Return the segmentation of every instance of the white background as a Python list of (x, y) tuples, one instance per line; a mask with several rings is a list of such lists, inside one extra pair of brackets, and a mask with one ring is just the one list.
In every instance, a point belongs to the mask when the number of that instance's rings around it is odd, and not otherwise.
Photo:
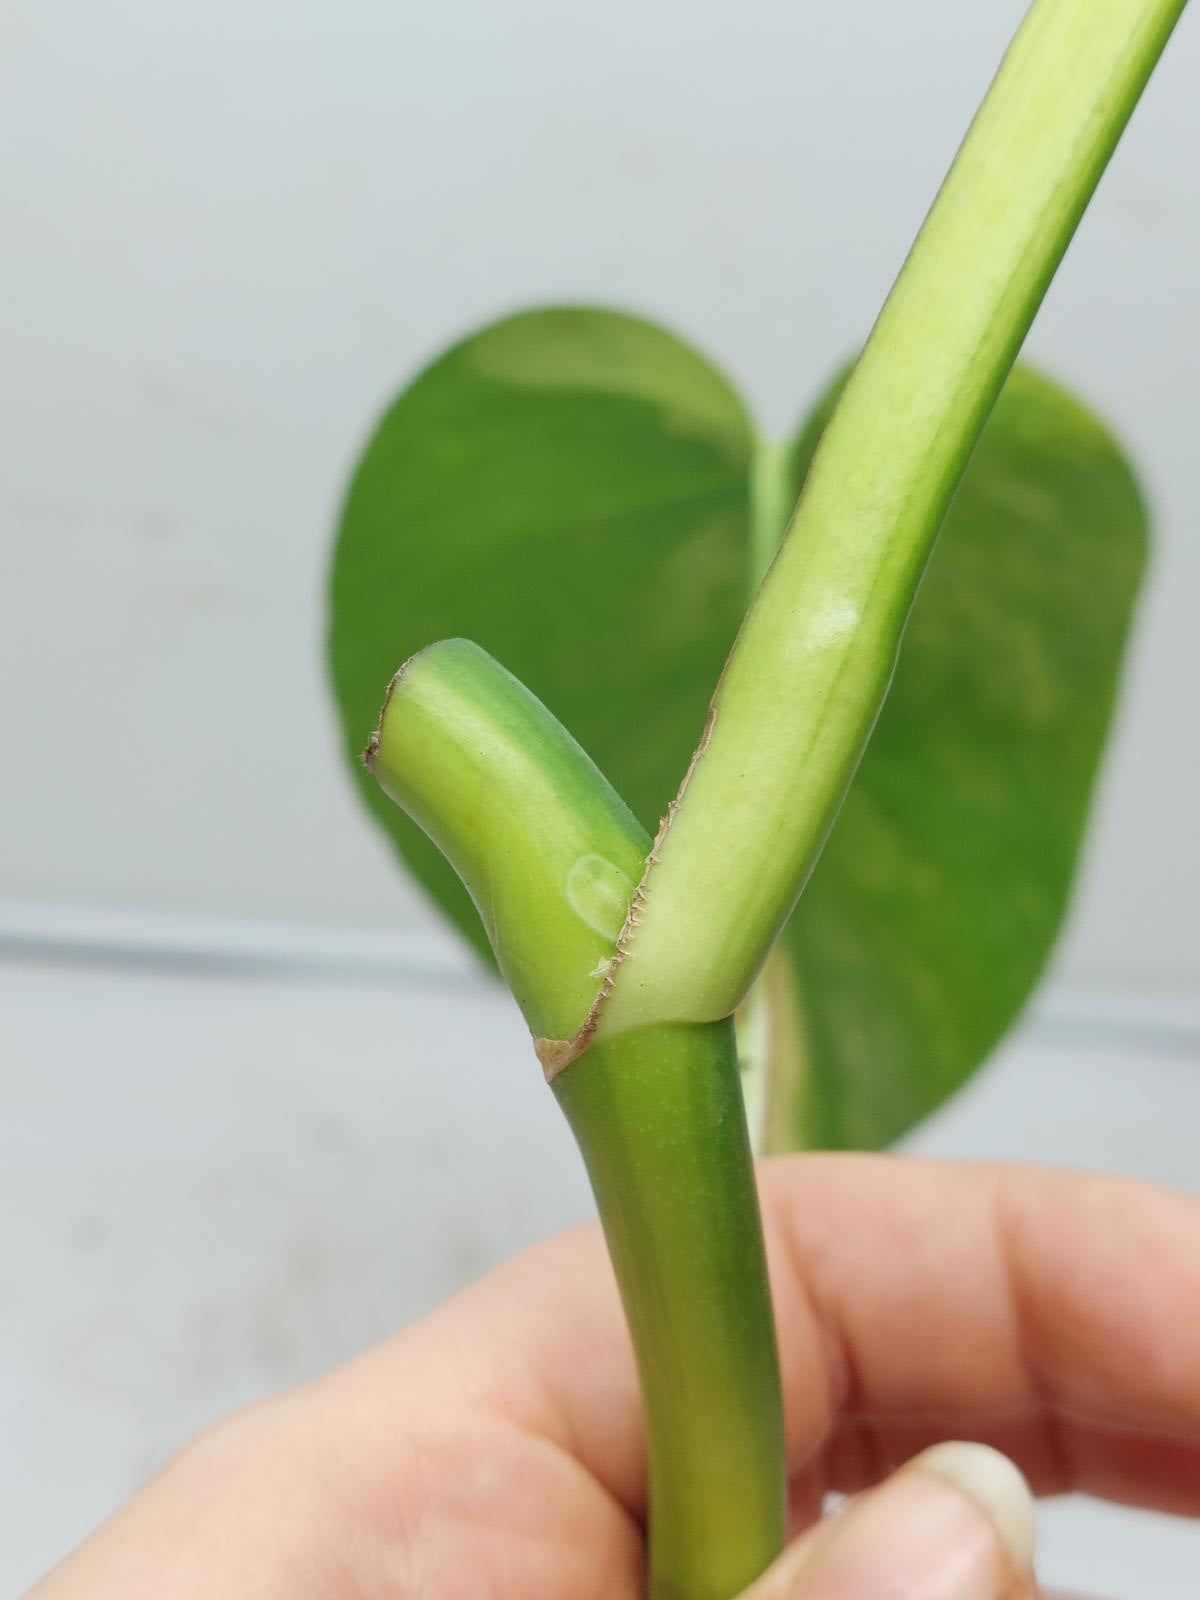
[[(781, 431), (865, 331), (1023, 7), (1018, 0), (743, 0), (739, 3), (303, 0), (8, 0), (0, 61), (0, 197), (5, 225), (0, 322), (1, 933), (10, 950), (0, 1014), (0, 1140), (12, 1193), (0, 1214), (1, 1434), (0, 1589), (26, 1581), (187, 1430), (226, 1405), (346, 1354), (519, 1243), (588, 1208), (573, 1156), (497, 999), (474, 987), (454, 991), (455, 1048), (488, 1112), (469, 1124), (426, 1040), (441, 1009), (452, 956), (356, 811), (341, 769), (320, 658), (324, 566), (344, 475), (373, 417), (400, 380), (451, 338), (491, 315), (543, 300), (595, 300), (657, 315), (709, 349)], [(1195, 1127), (1199, 766), (1194, 739), (1200, 488), (1195, 388), (1200, 260), (1200, 30), (1186, 17), (1033, 331), (1030, 355), (1083, 392), (1130, 444), (1156, 510), (1157, 550), (1081, 895), (1047, 1003), (1056, 1027), (1023, 1037), (932, 1138), (940, 1149), (1013, 1153), (1134, 1169), (1200, 1188), (1180, 1127)], [(1181, 1599), (1194, 1588), (1162, 1524), (1070, 1511), (1049, 1522), (1067, 1575), (1133, 1596), (1149, 1560), (1162, 1563), (1148, 1593)], [(530, 1145), (514, 1169), (497, 1153), (497, 1126)]]

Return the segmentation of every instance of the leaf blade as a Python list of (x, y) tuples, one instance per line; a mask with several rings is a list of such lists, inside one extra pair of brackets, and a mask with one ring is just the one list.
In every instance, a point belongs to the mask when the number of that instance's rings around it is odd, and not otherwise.
[(662, 328), (619, 313), (569, 307), (522, 313), (481, 329), (441, 356), (406, 388), (379, 423), (354, 475), (343, 511), (331, 574), (329, 652), (335, 693), (361, 797), (411, 871), (479, 953), (487, 957), (486, 937), (470, 900), (437, 850), (370, 783), (356, 759), (378, 714), (384, 687), (401, 661), (437, 639), (460, 635), (476, 641), (540, 697), (594, 758), (651, 833), (673, 793), (741, 613), (753, 432), (738, 396), (711, 363)]

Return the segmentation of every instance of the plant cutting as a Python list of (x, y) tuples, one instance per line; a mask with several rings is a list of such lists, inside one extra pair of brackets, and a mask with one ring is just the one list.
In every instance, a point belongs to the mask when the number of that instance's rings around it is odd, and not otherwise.
[[(633, 1336), (644, 1398), (650, 1487), (649, 1582), (653, 1600), (723, 1600), (744, 1588), (782, 1545), (785, 1476), (778, 1371), (750, 1150), (888, 1142), (963, 1082), (1013, 1020), (1045, 961), (1062, 916), (1144, 556), (1144, 508), (1129, 468), (1103, 427), (1056, 385), (1012, 365), (1041, 299), (1184, 0), (1035, 0), (998, 73), (861, 354), (787, 446), (760, 443), (730, 385), (698, 354), (648, 323), (574, 308), (509, 318), (458, 345), (414, 382), (382, 421), (357, 471), (343, 516), (333, 576), (332, 664), (348, 740), (358, 749), (389, 675), (392, 683), (366, 754), (366, 792), (410, 866), (479, 948), (486, 946), (529, 1023), (538, 1056), (586, 1160)], [(755, 596), (739, 621), (748, 570)]]

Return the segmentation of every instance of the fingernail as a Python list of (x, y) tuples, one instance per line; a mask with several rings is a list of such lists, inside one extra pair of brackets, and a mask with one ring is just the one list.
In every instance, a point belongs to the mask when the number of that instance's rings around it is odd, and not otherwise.
[(909, 1467), (938, 1475), (978, 1502), (991, 1521), (1012, 1565), (1020, 1572), (1032, 1569), (1035, 1544), (1035, 1521), (1033, 1500), (1024, 1476), (1008, 1457), (989, 1447), (972, 1443), (948, 1442), (928, 1449), (909, 1463)]
[(743, 1600), (854, 1600), (887, 1593), (888, 1600), (1000, 1600), (1025, 1592), (1022, 1583), (1032, 1573), (1034, 1526), (1032, 1499), (1021, 1473), (1006, 1457), (981, 1445), (958, 1443), (937, 1446), (910, 1461), (880, 1487), (855, 1498), (831, 1518), (809, 1531), (747, 1594)]

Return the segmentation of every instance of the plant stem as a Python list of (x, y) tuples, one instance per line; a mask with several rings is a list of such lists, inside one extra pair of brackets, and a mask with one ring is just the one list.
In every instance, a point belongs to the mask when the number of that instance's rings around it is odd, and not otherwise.
[(414, 656), (393, 681), (367, 760), (383, 787), (443, 849), (478, 905), (499, 962), (541, 1047), (540, 1054), (587, 1163), (630, 1325), (645, 1404), (650, 1487), (651, 1600), (729, 1600), (767, 1565), (782, 1545), (785, 1477), (780, 1384), (759, 1217), (730, 1022), (634, 1030), (559, 1071), (552, 1046), (580, 1029), (615, 944), (650, 841), (600, 773), (541, 703), (481, 649), (452, 639)]
[(787, 442), (758, 439), (752, 465), (751, 484), (750, 545), (748, 556), (748, 599), (752, 600), (776, 554), (785, 531), (792, 506), (792, 495), (789, 473), (789, 450)]
[(788, 534), (749, 612), (715, 695), (705, 736), (652, 854), (595, 1037), (658, 1021), (714, 1019), (731, 1013), (748, 989), (816, 860), (885, 696), (912, 598), (958, 479), (1062, 254), (1185, 0), (1036, 0), (1004, 61), (871, 335), (822, 441)]
[[(771, 1128), (781, 1128), (781, 1070), (791, 1079), (799, 1054), (790, 1061), (779, 1054), (777, 1035), (789, 1026), (790, 1016), (778, 1008), (787, 1004), (789, 988), (786, 980), (770, 982), (768, 970), (761, 971), (740, 1002), (735, 1017), (738, 1061), (752, 1149), (758, 1154), (770, 1150)], [(748, 598), (751, 602), (775, 556), (786, 529), (791, 502), (790, 450), (787, 442), (758, 439), (751, 472), (750, 535), (747, 560)], [(803, 1048), (799, 1033), (794, 1031), (789, 1042), (797, 1053)], [(778, 952), (767, 957), (767, 968), (781, 964)], [(796, 1148), (795, 1128), (787, 1148)]]
[[(482, 652), (457, 640), (429, 649), (397, 676), (367, 758), (381, 782), (442, 848), (470, 890), (588, 1164), (632, 1332), (645, 1403), (651, 1489), (651, 1600), (731, 1600), (775, 1554), (782, 1540), (784, 1467), (779, 1375), (730, 1016), (750, 985), (812, 866), (885, 694), (909, 605), (958, 478), (1050, 278), (1185, 0), (1036, 0), (942, 189), (826, 431), (788, 535), (751, 608), (716, 695), (705, 739), (652, 852), (630, 813), (585, 755), (540, 704)], [(756, 484), (757, 564), (764, 565), (780, 464), (764, 454)]]
[(575, 1134), (589, 1171), (633, 1337), (646, 1416), (651, 1515), (650, 1600), (731, 1600), (782, 1548), (785, 1471), (778, 1367), (755, 1188), (730, 1023), (699, 1025), (662, 1025), (599, 1044), (555, 1078), (553, 1087)]
[(579, 745), (532, 694), (476, 644), (454, 638), (431, 646), (408, 661), (393, 679), (377, 731), (364, 759), (385, 792), (426, 831), (454, 867), (476, 903), (503, 975), (537, 1038), (568, 1038), (583, 1023), (614, 947), (650, 843), (644, 830)]

